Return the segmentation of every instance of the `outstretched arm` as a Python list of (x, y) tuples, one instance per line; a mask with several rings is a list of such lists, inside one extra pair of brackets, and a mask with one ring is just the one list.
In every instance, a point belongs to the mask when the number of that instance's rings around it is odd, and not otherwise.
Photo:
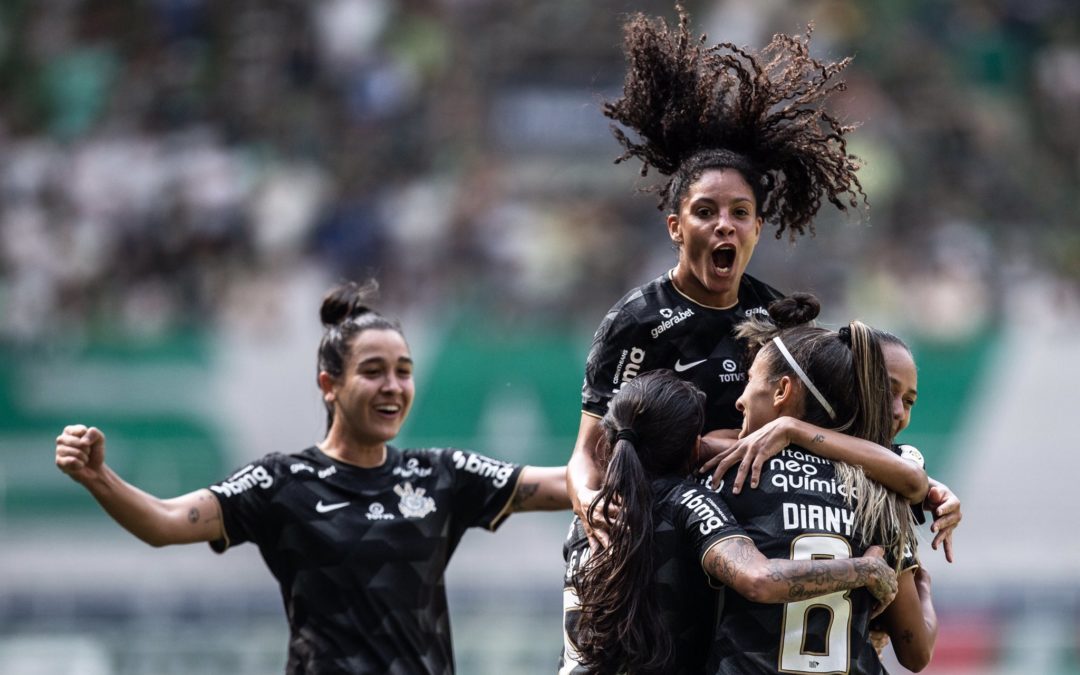
[(105, 453), (105, 436), (99, 429), (82, 425), (66, 426), (56, 441), (56, 465), (60, 470), (85, 487), (115, 521), (143, 541), (154, 546), (217, 540), (225, 536), (219, 501), (209, 490), (203, 489), (170, 499), (161, 499), (147, 493), (124, 481), (104, 463)]
[(781, 416), (736, 442), (725, 452), (720, 453), (703, 465), (702, 472), (713, 471), (713, 483), (717, 484), (725, 473), (738, 462), (739, 468), (733, 482), (733, 491), (738, 494), (749, 473), (751, 487), (756, 489), (764, 463), (791, 444), (800, 446), (825, 458), (861, 466), (869, 477), (914, 503), (921, 503), (927, 495), (928, 483), (926, 472), (914, 463), (900, 457), (888, 449), (866, 440), (816, 426), (789, 416)]
[(526, 466), (522, 470), (510, 507), (511, 511), (547, 511), (571, 509), (571, 502), (567, 489), (567, 470), (566, 466), (552, 467), (542, 467)]
[(897, 591), (896, 573), (884, 562), (882, 547), (871, 547), (861, 558), (806, 560), (771, 559), (765, 557), (750, 539), (740, 535), (720, 540), (707, 551), (702, 563), (704, 570), (712, 577), (754, 602), (763, 603), (782, 603), (802, 600), (834, 592), (866, 587), (883, 606), (891, 602)]

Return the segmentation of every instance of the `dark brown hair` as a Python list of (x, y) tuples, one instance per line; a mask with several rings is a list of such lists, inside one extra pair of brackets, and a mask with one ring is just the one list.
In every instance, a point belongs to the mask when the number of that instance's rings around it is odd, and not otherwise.
[(851, 60), (827, 63), (809, 56), (810, 27), (804, 37), (779, 34), (758, 54), (725, 42), (706, 48), (704, 34), (696, 40), (689, 29), (689, 16), (678, 2), (679, 25), (673, 29), (662, 19), (635, 14), (624, 25), (624, 50), (628, 63), (622, 98), (604, 104), (604, 114), (636, 134), (637, 141), (613, 124), (612, 131), (625, 150), (616, 163), (636, 157), (641, 160), (643, 177), (651, 166), (670, 179), (650, 189), (661, 194), (659, 207), (675, 213), (688, 188), (706, 169), (735, 168), (753, 188), (759, 212), (766, 222), (775, 223), (777, 239), (787, 230), (791, 239), (810, 230), (823, 198), (844, 212), (867, 200), (856, 174), (859, 160), (847, 152), (845, 136), (854, 129), (825, 110), (821, 104), (846, 85), (836, 77)]
[[(341, 377), (348, 362), (353, 339), (365, 330), (374, 329), (392, 330), (404, 336), (401, 326), (397, 321), (385, 317), (369, 306), (377, 295), (379, 286), (376, 280), (372, 279), (362, 284), (351, 281), (344, 282), (329, 291), (324, 298), (320, 310), (320, 318), (325, 329), (318, 348), (317, 373), (325, 371), (335, 378)], [(333, 406), (326, 402), (328, 431), (333, 421)]]
[(595, 503), (620, 503), (620, 514), (614, 522), (606, 514), (588, 513), (590, 523), (603, 519), (610, 534), (610, 544), (602, 551), (592, 555), (573, 582), (581, 605), (578, 636), (575, 640), (580, 662), (595, 673), (669, 673), (675, 656), (673, 642), (662, 622), (655, 591), (653, 537), (653, 497), (650, 479), (665, 475), (686, 475), (703, 424), (705, 395), (691, 383), (679, 379), (672, 370), (658, 369), (638, 376), (624, 385), (611, 401), (601, 424), (604, 434), (600, 458), (607, 463), (603, 484)]

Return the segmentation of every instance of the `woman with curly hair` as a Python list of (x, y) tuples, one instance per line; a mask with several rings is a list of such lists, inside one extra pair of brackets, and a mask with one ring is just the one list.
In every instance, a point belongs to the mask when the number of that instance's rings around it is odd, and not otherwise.
[[(825, 200), (843, 211), (858, 208), (866, 199), (857, 176), (858, 160), (847, 152), (846, 139), (851, 130), (823, 107), (832, 94), (845, 88), (838, 76), (849, 62), (824, 63), (809, 55), (809, 37), (778, 35), (759, 53), (724, 43), (709, 47), (691, 33), (686, 11), (678, 4), (678, 26), (637, 14), (625, 24), (625, 52), (628, 64), (622, 97), (605, 105), (604, 113), (615, 122), (614, 133), (624, 150), (617, 162), (639, 159), (643, 176), (652, 168), (664, 178), (649, 189), (656, 193), (679, 258), (671, 271), (630, 291), (611, 308), (596, 331), (586, 364), (579, 431), (566, 476), (576, 516), (563, 550), (567, 568), (563, 618), (570, 623), (578, 612), (573, 580), (579, 559), (607, 541), (606, 518), (587, 518), (592, 510), (615, 518), (619, 502), (597, 498), (602, 477), (595, 454), (604, 433), (600, 423), (613, 396), (632, 379), (651, 370), (668, 368), (706, 393), (702, 451), (721, 463), (716, 480), (734, 463), (742, 463), (729, 486), (738, 492), (752, 467), (751, 487), (756, 487), (762, 459), (793, 444), (832, 460), (862, 467), (866, 475), (917, 505), (928, 495), (926, 471), (875, 442), (847, 435), (843, 425), (828, 429), (784, 414), (741, 437), (742, 415), (735, 405), (747, 380), (743, 342), (735, 333), (735, 326), (748, 317), (768, 314), (769, 305), (783, 294), (745, 272), (766, 223), (793, 240), (813, 229), (813, 220)], [(942, 517), (959, 510), (959, 500), (945, 488), (936, 492), (935, 516)], [(947, 539), (956, 520), (939, 536)]]
[(691, 34), (686, 10), (677, 4), (680, 19), (677, 27), (637, 14), (625, 25), (625, 52), (629, 63), (622, 97), (603, 106), (606, 115), (636, 135), (615, 127), (613, 132), (625, 151), (616, 161), (641, 160), (643, 176), (653, 167), (665, 178), (650, 189), (658, 193), (670, 238), (679, 251), (674, 269), (629, 292), (611, 308), (596, 331), (586, 363), (579, 434), (568, 467), (568, 482), (576, 513), (581, 517), (592, 505), (600, 479), (593, 453), (601, 434), (599, 421), (613, 395), (634, 376), (658, 368), (670, 368), (706, 393), (706, 454), (723, 453), (725, 460), (742, 459), (739, 481), (760, 451), (776, 452), (793, 442), (833, 459), (863, 466), (869, 475), (916, 504), (925, 499), (928, 482), (924, 470), (873, 443), (783, 417), (741, 440), (736, 438), (742, 419), (734, 404), (747, 382), (742, 342), (734, 335), (734, 325), (750, 316), (768, 314), (768, 305), (783, 294), (745, 272), (766, 222), (793, 239), (813, 229), (813, 220), (824, 200), (845, 211), (866, 201), (856, 174), (859, 161), (847, 152), (846, 137), (853, 127), (842, 125), (822, 105), (845, 85), (836, 79), (849, 60), (826, 64), (809, 55), (809, 37), (776, 36), (760, 54), (725, 43), (709, 47)]

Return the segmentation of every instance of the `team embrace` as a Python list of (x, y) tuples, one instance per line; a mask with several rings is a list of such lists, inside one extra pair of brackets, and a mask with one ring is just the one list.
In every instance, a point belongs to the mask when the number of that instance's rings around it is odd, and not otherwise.
[(400, 324), (371, 308), (376, 285), (347, 283), (332, 290), (323, 300), (316, 381), (327, 412), (327, 436), (293, 455), (273, 449), (214, 485), (167, 500), (127, 483), (107, 466), (105, 434), (93, 426), (71, 425), (56, 439), (56, 466), (86, 488), (116, 522), (151, 545), (206, 542), (218, 553), (250, 540), (280, 585), (290, 629), (287, 673), (453, 673), (454, 666), (443, 572), (467, 528), (495, 529), (514, 511), (574, 509), (565, 552), (564, 637), (559, 673), (883, 673), (881, 653), (889, 648), (909, 670), (925, 668), (933, 651), (938, 624), (914, 528), (932, 512), (933, 546), (952, 560), (952, 533), (961, 519), (958, 497), (927, 475), (917, 450), (894, 441), (908, 423), (917, 393), (917, 372), (911, 352), (897, 336), (855, 320), (834, 331), (814, 324), (821, 305), (807, 293), (786, 294), (745, 273), (765, 225), (793, 239), (811, 230), (823, 200), (845, 211), (866, 202), (845, 138), (852, 131), (824, 108), (847, 62), (822, 62), (810, 56), (809, 38), (779, 35), (759, 54), (728, 44), (708, 46), (692, 34), (681, 6), (677, 26), (636, 14), (625, 23), (627, 73), (622, 96), (603, 107), (624, 150), (620, 161), (635, 159), (664, 177), (655, 188), (678, 259), (671, 271), (628, 292), (602, 318), (586, 360), (579, 434), (565, 467), (521, 466), (460, 449), (401, 449), (391, 444), (408, 415), (414, 398), (413, 359)]

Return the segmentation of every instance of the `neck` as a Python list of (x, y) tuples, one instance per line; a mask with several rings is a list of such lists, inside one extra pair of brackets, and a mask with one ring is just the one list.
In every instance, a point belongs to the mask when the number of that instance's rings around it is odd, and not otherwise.
[(738, 303), (739, 283), (734, 283), (731, 288), (722, 292), (711, 292), (706, 288), (691, 274), (683, 271), (681, 267), (676, 267), (670, 275), (674, 287), (680, 294), (699, 305), (709, 308), (718, 309), (729, 309)]
[(325, 439), (317, 447), (328, 456), (338, 461), (364, 468), (374, 468), (382, 465), (386, 460), (387, 451), (385, 442), (365, 443), (341, 433), (336, 424), (328, 433)]

